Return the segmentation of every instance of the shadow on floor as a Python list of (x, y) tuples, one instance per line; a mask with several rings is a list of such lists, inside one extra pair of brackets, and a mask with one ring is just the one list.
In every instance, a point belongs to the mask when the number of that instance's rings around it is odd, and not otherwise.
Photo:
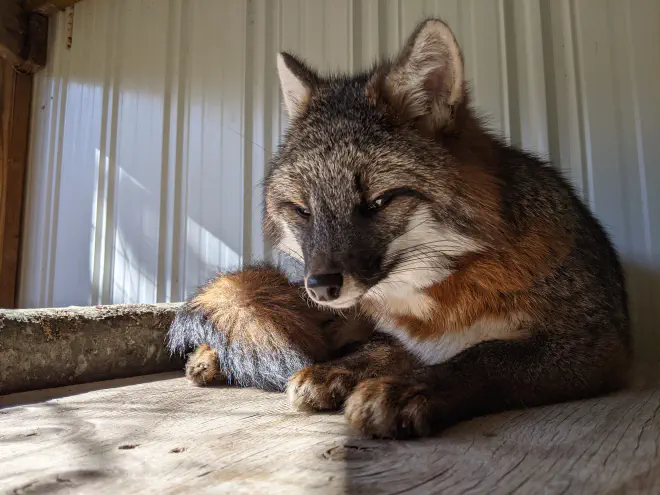
[(167, 372), (155, 374), (92, 382), (83, 384), (39, 390), (22, 392), (0, 396), (0, 409), (12, 406), (32, 404), (54, 399), (77, 395), (97, 390), (114, 388), (177, 378), (183, 376), (183, 372)]

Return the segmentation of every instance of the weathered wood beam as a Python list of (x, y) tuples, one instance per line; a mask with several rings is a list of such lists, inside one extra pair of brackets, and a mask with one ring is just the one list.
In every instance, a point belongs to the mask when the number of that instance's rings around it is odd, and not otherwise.
[(13, 308), (15, 303), (20, 242), (22, 207), (28, 145), (29, 124), (32, 88), (32, 76), (18, 73), (7, 61), (0, 59), (0, 307)]
[(158, 304), (154, 305), (116, 305), (93, 307), (0, 311), (0, 395), (23, 391), (54, 387), (183, 369), (183, 361), (179, 356), (171, 357), (165, 347), (167, 331), (179, 304)]
[(25, 0), (24, 5), (24, 10), (27, 12), (33, 12), (45, 15), (49, 15), (73, 5), (82, 0)]
[(46, 61), (47, 33), (48, 18), (40, 14), (27, 14), (22, 9), (22, 0), (0, 0), (0, 307), (9, 308), (14, 307), (16, 291), (20, 241), (23, 194), (28, 147), (29, 123), (32, 88), (32, 74), (45, 65)]

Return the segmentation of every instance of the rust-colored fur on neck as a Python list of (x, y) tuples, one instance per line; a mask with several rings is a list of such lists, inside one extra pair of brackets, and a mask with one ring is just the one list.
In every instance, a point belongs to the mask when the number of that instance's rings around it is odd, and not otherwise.
[[(475, 212), (475, 237), (486, 246), (484, 250), (463, 256), (456, 260), (455, 271), (448, 278), (419, 291), (433, 299), (433, 308), (422, 318), (412, 312), (393, 310), (381, 299), (363, 300), (362, 307), (365, 313), (377, 317), (387, 316), (414, 339), (433, 340), (448, 332), (462, 332), (482, 319), (506, 319), (515, 314), (509, 329), (510, 338), (521, 338), (526, 332), (520, 328), (526, 320), (521, 315), (538, 317), (540, 313), (549, 310), (545, 301), (529, 291), (535, 280), (548, 274), (563, 263), (573, 246), (571, 225), (560, 225), (548, 218), (539, 217), (516, 226), (503, 217), (503, 184), (497, 175), (502, 154), (502, 144), (485, 130), (469, 108), (470, 94), (466, 89), (455, 114), (454, 128), (451, 133), (442, 132), (440, 136), (455, 161), (456, 179), (453, 192), (458, 204), (465, 200)], [(507, 338), (506, 331), (499, 338)]]

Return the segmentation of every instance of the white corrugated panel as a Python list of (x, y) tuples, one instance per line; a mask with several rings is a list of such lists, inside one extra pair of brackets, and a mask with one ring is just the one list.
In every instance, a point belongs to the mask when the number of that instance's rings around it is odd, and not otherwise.
[(225, 269), (269, 255), (260, 231), (261, 200), (259, 183), (286, 124), (275, 74), (275, 53), (286, 48), (327, 70), (354, 70), (368, 66), (377, 56), (393, 54), (418, 21), (431, 14), (448, 20), (462, 44), (477, 105), (489, 116), (489, 122), (515, 143), (538, 152), (560, 164), (613, 235), (628, 268), (635, 318), (645, 343), (660, 319), (660, 91), (660, 3), (656, 0), (313, 0), (86, 0), (75, 6), (71, 49), (67, 49), (67, 14), (61, 13), (52, 21), (48, 68), (36, 77), (19, 305), (27, 307), (182, 300), (218, 268)]

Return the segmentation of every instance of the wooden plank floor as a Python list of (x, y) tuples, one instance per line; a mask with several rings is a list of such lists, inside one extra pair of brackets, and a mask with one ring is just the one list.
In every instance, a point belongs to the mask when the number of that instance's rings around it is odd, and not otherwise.
[(604, 398), (497, 415), (474, 420), (453, 428), (436, 438), (412, 442), (365, 441), (347, 436), (342, 415), (306, 415), (289, 411), (284, 395), (221, 387), (203, 389), (192, 387), (177, 373), (121, 380), (0, 397), (0, 493), (262, 493), (266, 494), (327, 493), (588, 493), (599, 494), (660, 493), (660, 388), (648, 387)]

